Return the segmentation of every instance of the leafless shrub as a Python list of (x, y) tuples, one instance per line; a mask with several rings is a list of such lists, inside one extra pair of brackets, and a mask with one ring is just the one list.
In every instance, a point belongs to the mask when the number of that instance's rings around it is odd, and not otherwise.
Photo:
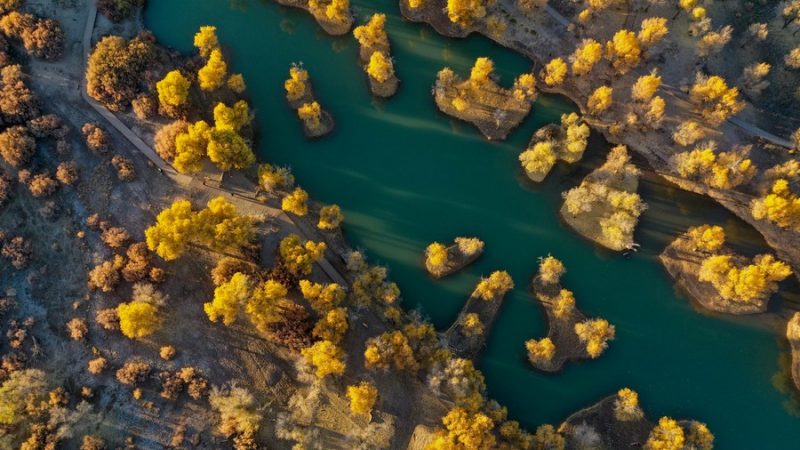
[(130, 181), (134, 179), (136, 175), (135, 168), (131, 160), (120, 155), (114, 155), (111, 162), (115, 168), (117, 172), (117, 176), (119, 180), (124, 181)]

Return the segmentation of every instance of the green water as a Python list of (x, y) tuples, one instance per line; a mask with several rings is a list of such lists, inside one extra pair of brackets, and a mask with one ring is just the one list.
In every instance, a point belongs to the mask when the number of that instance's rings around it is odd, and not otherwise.
[[(145, 20), (161, 43), (186, 52), (192, 51), (192, 36), (200, 25), (215, 24), (232, 66), (245, 75), (261, 134), (257, 152), (262, 159), (292, 166), (300, 184), (318, 200), (340, 204), (346, 216), (345, 231), (352, 245), (366, 249), (372, 263), (386, 264), (403, 291), (405, 306), (421, 309), (441, 330), (453, 320), (478, 278), (500, 268), (510, 271), (518, 287), (508, 296), (481, 363), (491, 395), (509, 407), (511, 414), (529, 427), (562, 421), (568, 414), (626, 386), (636, 389), (649, 416), (693, 417), (707, 422), (717, 437), (717, 449), (800, 449), (800, 420), (792, 413), (795, 397), (776, 387), (786, 376), (779, 361), (787, 350), (772, 328), (757, 322), (698, 314), (675, 290), (655, 257), (671, 238), (688, 226), (709, 221), (726, 225), (735, 240), (758, 242), (758, 237), (716, 206), (645, 175), (640, 191), (650, 206), (636, 233), (643, 249), (630, 259), (600, 250), (570, 232), (559, 220), (560, 193), (578, 183), (582, 176), (602, 161), (609, 146), (594, 136), (584, 161), (574, 167), (557, 167), (542, 186), (526, 183), (516, 160), (532, 132), (572, 108), (560, 98), (545, 96), (536, 101), (533, 113), (506, 143), (486, 142), (473, 127), (449, 119), (436, 110), (429, 92), (436, 73), (444, 64), (464, 74), (477, 56), (491, 56), (504, 83), (529, 68), (529, 61), (480, 37), (458, 40), (443, 39), (426, 26), (402, 21), (395, 0), (355, 0), (359, 21), (374, 10), (388, 13), (388, 28), (401, 86), (397, 96), (386, 101), (373, 100), (357, 62), (357, 44), (351, 36), (330, 38), (302, 11), (282, 8), (272, 2), (159, 0), (149, 2)], [(550, 253), (563, 260), (569, 270), (564, 280), (586, 314), (605, 317), (617, 326), (617, 339), (599, 360), (569, 365), (558, 375), (545, 375), (532, 371), (525, 360), (523, 341), (547, 334), (543, 313), (524, 288), (537, 265), (537, 258)], [(283, 82), (291, 62), (302, 61), (311, 74), (318, 99), (338, 123), (334, 134), (312, 143), (304, 139), (300, 125), (284, 102)], [(486, 254), (465, 272), (442, 281), (431, 281), (420, 267), (421, 252), (431, 240), (448, 241), (458, 235), (477, 235), (486, 242)]]

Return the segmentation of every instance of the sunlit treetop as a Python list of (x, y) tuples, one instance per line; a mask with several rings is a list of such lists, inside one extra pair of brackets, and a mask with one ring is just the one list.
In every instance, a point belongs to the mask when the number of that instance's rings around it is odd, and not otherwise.
[(201, 26), (199, 30), (194, 37), (194, 46), (199, 50), (201, 57), (208, 58), (213, 50), (218, 49), (220, 44), (216, 34), (216, 27), (212, 26)]
[(361, 46), (368, 47), (385, 47), (389, 45), (388, 37), (384, 29), (386, 18), (385, 14), (377, 13), (372, 15), (368, 23), (357, 27), (352, 31)]

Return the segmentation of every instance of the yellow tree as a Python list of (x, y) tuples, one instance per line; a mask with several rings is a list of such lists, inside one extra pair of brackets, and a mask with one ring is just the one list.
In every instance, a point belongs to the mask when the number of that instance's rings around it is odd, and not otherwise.
[(344, 219), (344, 217), (339, 206), (335, 204), (322, 207), (319, 212), (319, 220), (317, 226), (319, 229), (326, 230), (333, 230), (338, 229)]
[(317, 338), (330, 341), (336, 344), (340, 343), (344, 337), (349, 327), (347, 316), (347, 309), (342, 307), (329, 309), (316, 323), (312, 331), (312, 335)]
[(371, 418), (371, 413), (378, 397), (378, 390), (373, 383), (363, 381), (356, 385), (351, 385), (347, 387), (347, 396), (350, 400), (350, 409), (353, 414), (367, 416), (365, 417)]
[(658, 17), (651, 17), (643, 20), (641, 24), (641, 28), (637, 36), (642, 47), (646, 49), (652, 47), (663, 39), (669, 32), (666, 18)]
[(556, 450), (564, 450), (565, 446), (565, 440), (563, 436), (557, 432), (553, 426), (548, 424), (545, 424), (538, 427), (534, 436), (535, 448), (539, 449)]
[(554, 300), (552, 308), (552, 312), (555, 317), (560, 319), (569, 317), (575, 309), (576, 301), (573, 292), (566, 289), (561, 289), (558, 295)]
[(700, 281), (710, 282), (722, 298), (730, 301), (749, 302), (767, 297), (778, 289), (777, 283), (789, 276), (792, 272), (790, 267), (781, 261), (777, 260), (771, 255), (759, 255), (754, 258), (752, 264), (742, 267), (734, 265), (731, 255), (714, 255), (703, 260), (699, 273)]
[(613, 340), (615, 336), (615, 327), (603, 319), (591, 319), (580, 323), (576, 323), (574, 327), (576, 335), (578, 336), (580, 341), (586, 345), (586, 349), (591, 358), (596, 358), (601, 355), (608, 345), (608, 341)]
[(244, 78), (242, 74), (232, 74), (228, 79), (226, 83), (227, 87), (237, 94), (242, 94), (246, 89), (246, 84)]
[(316, 243), (310, 240), (303, 243), (298, 235), (291, 234), (281, 240), (279, 247), (279, 254), (290, 273), (296, 276), (301, 276), (311, 274), (313, 263), (321, 260), (327, 247), (324, 242)]
[(157, 330), (161, 322), (158, 312), (158, 308), (154, 305), (143, 301), (135, 301), (118, 305), (117, 310), (120, 322), (120, 330), (128, 338), (135, 339), (145, 337), (151, 334)]
[(785, 179), (778, 179), (773, 184), (769, 193), (765, 197), (757, 198), (752, 202), (752, 216), (758, 220), (766, 219), (782, 228), (787, 228), (797, 230), (800, 226), (800, 198), (790, 189), (789, 182)]
[(347, 367), (344, 361), (344, 351), (338, 346), (331, 341), (323, 340), (316, 342), (311, 346), (301, 350), (301, 354), (307, 363), (315, 369), (315, 374), (318, 379), (323, 379), (330, 375), (342, 375)]
[(384, 83), (385, 82), (394, 76), (394, 67), (391, 59), (384, 55), (384, 53), (380, 51), (374, 51), (370, 57), (369, 62), (366, 68), (368, 75), (380, 83)]
[(448, 254), (447, 247), (441, 243), (433, 242), (427, 246), (425, 251), (426, 261), (426, 267), (435, 272), (443, 270), (448, 262)]
[(190, 241), (196, 232), (197, 228), (191, 204), (188, 200), (177, 200), (169, 207), (159, 213), (155, 224), (145, 230), (146, 242), (150, 250), (154, 251), (165, 260), (172, 260), (181, 256), (185, 251)]
[(386, 48), (389, 44), (388, 37), (384, 28), (386, 20), (385, 14), (377, 13), (372, 15), (367, 24), (356, 27), (353, 31), (355, 37), (361, 46), (371, 48)]
[(638, 393), (628, 388), (624, 388), (618, 391), (614, 404), (614, 410), (615, 418), (620, 421), (634, 421), (642, 419), (644, 417), (644, 413), (639, 405)]
[(209, 158), (220, 170), (225, 171), (233, 169), (244, 169), (248, 168), (254, 164), (256, 159), (255, 155), (250, 147), (243, 137), (231, 129), (220, 129), (216, 128), (211, 130), (208, 136), (208, 142), (207, 153)]
[(641, 102), (647, 102), (653, 97), (660, 86), (662, 81), (656, 70), (653, 70), (650, 74), (641, 76), (637, 80), (631, 88), (631, 97), (635, 100)]
[(480, 412), (470, 411), (461, 407), (455, 407), (449, 411), (442, 420), (444, 426), (444, 430), (438, 430), (434, 439), (426, 448), (426, 450), (490, 450), (496, 448), (496, 439), (493, 433), (495, 425), (490, 417)]
[(297, 111), (298, 116), (303, 122), (306, 127), (311, 130), (317, 130), (321, 125), (321, 107), (318, 102), (314, 101), (312, 102), (303, 104)]
[(645, 450), (684, 450), (685, 440), (684, 430), (677, 421), (668, 417), (662, 417), (656, 426), (652, 429), (644, 447)]
[(546, 85), (553, 87), (561, 85), (564, 81), (568, 72), (568, 64), (561, 58), (557, 57), (548, 62), (543, 70), (541, 77)]
[(294, 178), (289, 168), (273, 166), (265, 163), (259, 165), (257, 173), (258, 173), (258, 181), (261, 188), (269, 192), (272, 192), (276, 190), (283, 190), (291, 188), (294, 184)]
[(212, 51), (219, 48), (219, 41), (216, 34), (216, 27), (212, 26), (201, 26), (199, 30), (194, 37), (194, 45), (199, 51), (200, 55), (204, 58), (208, 58), (211, 54)]
[(157, 83), (156, 86), (160, 103), (168, 107), (179, 107), (186, 104), (189, 95), (190, 81), (183, 76), (179, 70), (173, 70), (167, 74), (164, 78)]
[(419, 366), (408, 338), (402, 331), (397, 330), (384, 333), (380, 335), (367, 340), (364, 355), (364, 360), (365, 368), (369, 369), (373, 369), (377, 368), (386, 370), (391, 367), (397, 370), (408, 370), (412, 371), (416, 370)]
[(476, 313), (468, 313), (461, 318), (460, 322), (462, 329), (463, 334), (469, 337), (476, 336), (480, 336), (484, 334), (485, 328), (481, 320), (479, 315)]
[(725, 242), (725, 233), (723, 228), (719, 226), (703, 225), (702, 226), (690, 228), (687, 233), (693, 247), (697, 250), (701, 250), (707, 252), (715, 252), (720, 249), (721, 249)]
[(590, 72), (596, 63), (599, 62), (603, 55), (603, 48), (600, 43), (592, 39), (584, 39), (578, 46), (570, 57), (570, 61), (572, 64), (572, 71), (573, 75), (580, 76), (584, 75)]
[(598, 115), (604, 112), (612, 105), (613, 99), (613, 88), (609, 86), (600, 86), (590, 95), (587, 101), (587, 107), (591, 114)]
[(513, 89), (513, 94), (516, 100), (521, 101), (527, 100), (532, 101), (536, 99), (536, 80), (532, 73), (526, 73), (520, 75), (515, 81)]
[(251, 242), (255, 236), (252, 218), (238, 214), (236, 208), (222, 196), (217, 196), (209, 201), (204, 209), (198, 212), (195, 219), (197, 230), (196, 240), (201, 243), (217, 250), (238, 249), (245, 246)]
[(487, 278), (482, 278), (477, 285), (472, 295), (473, 296), (488, 301), (498, 300), (510, 290), (514, 288), (514, 284), (510, 275), (505, 271), (495, 271)]
[(205, 66), (198, 70), (198, 82), (201, 89), (205, 91), (211, 91), (221, 88), (225, 83), (227, 72), (227, 65), (221, 52), (217, 47), (211, 51)]
[(268, 332), (270, 325), (277, 323), (285, 319), (283, 313), (291, 308), (292, 303), (287, 297), (288, 292), (287, 288), (277, 281), (272, 280), (268, 280), (260, 284), (253, 289), (244, 304), (244, 310), (255, 327), (260, 331), (264, 333)]
[(305, 216), (308, 212), (308, 205), (307, 207), (308, 196), (307, 192), (298, 186), (290, 193), (283, 198), (281, 205), (282, 210), (300, 216)]
[(541, 281), (546, 284), (555, 284), (559, 282), (560, 278), (566, 271), (564, 264), (559, 260), (549, 254), (548, 256), (540, 260), (538, 275)]
[(469, 27), (477, 19), (481, 19), (486, 16), (486, 9), (488, 0), (447, 0), (447, 13), (450, 21), (462, 27)]
[(738, 88), (728, 86), (726, 81), (721, 77), (716, 75), (709, 77), (698, 73), (695, 82), (690, 90), (690, 99), (694, 105), (706, 120), (715, 125), (719, 125), (730, 117), (741, 111), (744, 107), (744, 103), (739, 100), (739, 93)]
[(525, 346), (528, 353), (529, 360), (534, 364), (551, 361), (555, 354), (556, 350), (555, 345), (550, 338), (546, 337), (539, 340), (532, 339), (525, 342)]
[(478, 57), (476, 60), (471, 70), (469, 81), (473, 87), (477, 88), (481, 87), (489, 81), (494, 68), (494, 64), (492, 60), (486, 57)]
[(186, 132), (178, 134), (175, 139), (176, 147), (176, 152), (173, 164), (178, 172), (185, 173), (192, 173), (199, 172), (202, 168), (202, 160), (207, 155), (208, 142), (211, 128), (206, 122), (202, 120), (189, 125)]
[(306, 83), (308, 79), (308, 72), (300, 67), (294, 66), (290, 68), (290, 78), (285, 81), (284, 86), (287, 93), (287, 98), (291, 101), (297, 100), (303, 97), (306, 93)]
[(611, 41), (607, 42), (606, 47), (606, 58), (611, 61), (613, 66), (618, 73), (623, 74), (637, 66), (640, 60), (641, 50), (639, 42), (635, 34), (631, 31), (623, 29), (615, 33)]
[(243, 127), (249, 124), (252, 120), (252, 116), (250, 112), (248, 103), (243, 100), (239, 100), (231, 108), (221, 102), (216, 105), (213, 111), (215, 129), (220, 130), (230, 130), (237, 132)]
[(241, 308), (246, 304), (250, 297), (252, 289), (252, 283), (249, 277), (243, 273), (237, 272), (226, 282), (215, 288), (213, 300), (204, 304), (204, 310), (209, 319), (213, 322), (217, 322), (221, 319), (224, 325), (228, 326), (234, 323), (238, 317)]
[(706, 424), (692, 420), (688, 425), (685, 438), (688, 448), (699, 450), (713, 450), (714, 436), (710, 431)]
[(326, 313), (333, 308), (337, 307), (344, 299), (346, 294), (344, 289), (336, 283), (332, 283), (324, 285), (319, 283), (315, 283), (308, 280), (301, 280), (299, 283), (300, 290), (304, 298), (309, 301), (312, 308), (317, 312), (321, 314)]

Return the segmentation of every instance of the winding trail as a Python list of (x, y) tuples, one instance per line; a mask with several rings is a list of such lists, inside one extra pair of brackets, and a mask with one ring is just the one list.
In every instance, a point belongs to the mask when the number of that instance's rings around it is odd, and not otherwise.
[[(320, 236), (309, 236), (293, 218), (280, 209), (269, 206), (256, 199), (254, 185), (240, 174), (230, 183), (236, 187), (223, 187), (221, 181), (218, 187), (206, 183), (207, 176), (195, 177), (179, 173), (173, 166), (165, 161), (131, 129), (127, 126), (111, 111), (88, 95), (86, 88), (85, 74), (81, 81), (81, 96), (90, 106), (137, 149), (154, 164), (158, 171), (180, 186), (188, 190), (203, 192), (212, 196), (222, 193), (228, 194), (227, 200), (234, 204), (238, 210), (255, 215), (262, 214), (287, 224), (292, 227), (294, 232), (305, 239), (320, 240)], [(87, 64), (91, 49), (91, 42), (97, 16), (97, 10), (95, 1), (91, 1), (82, 39), (84, 63)], [(330, 280), (341, 285), (348, 285), (346, 278), (326, 259), (322, 259), (317, 263)]]

